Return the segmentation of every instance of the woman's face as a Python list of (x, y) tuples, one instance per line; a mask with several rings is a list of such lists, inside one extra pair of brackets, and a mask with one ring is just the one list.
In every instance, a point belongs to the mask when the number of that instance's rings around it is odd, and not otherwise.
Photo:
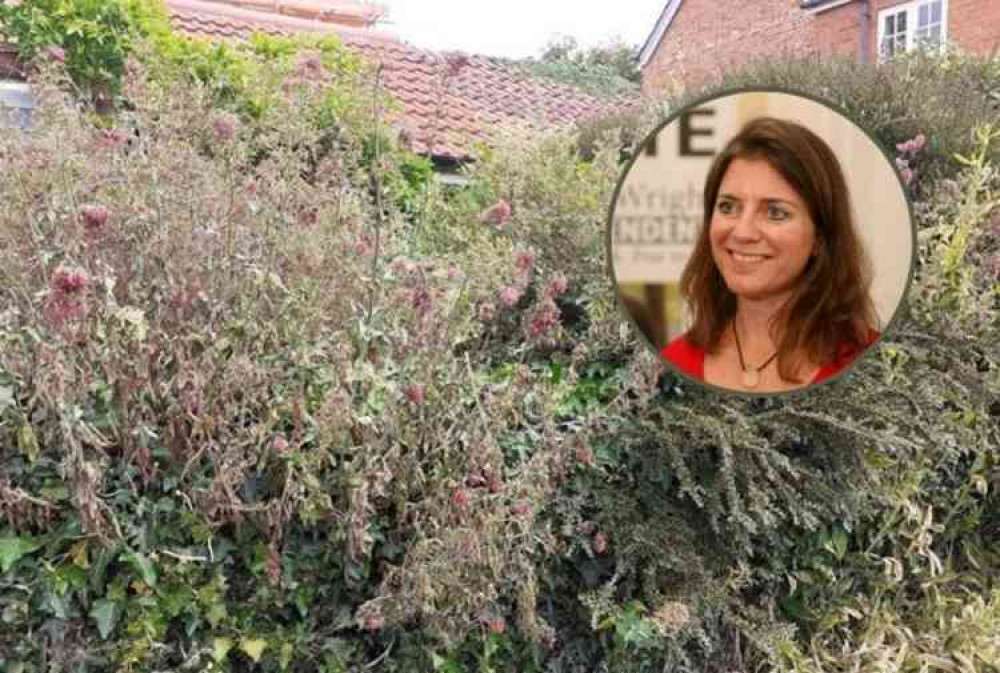
[(816, 231), (806, 203), (783, 177), (764, 160), (736, 158), (731, 161), (721, 182), (710, 224), (710, 241), (714, 260), (731, 292), (741, 298), (754, 300), (783, 298), (788, 295), (797, 283), (816, 247)]

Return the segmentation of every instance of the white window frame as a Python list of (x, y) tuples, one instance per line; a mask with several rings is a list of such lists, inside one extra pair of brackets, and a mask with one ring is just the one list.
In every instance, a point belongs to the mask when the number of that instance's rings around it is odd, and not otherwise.
[(911, 1), (880, 10), (877, 15), (877, 52), (879, 62), (891, 57), (884, 52), (883, 47), (886, 37), (886, 20), (889, 16), (905, 14), (906, 18), (906, 29), (904, 41), (902, 45), (902, 51), (907, 52), (915, 49), (919, 46), (917, 35), (920, 8), (940, 1), (941, 5), (940, 39), (939, 44), (943, 50), (948, 38), (948, 0), (911, 0)]
[(37, 103), (29, 85), (23, 82), (0, 79), (0, 129), (18, 128), (24, 130), (29, 130), (32, 125), (32, 117)]

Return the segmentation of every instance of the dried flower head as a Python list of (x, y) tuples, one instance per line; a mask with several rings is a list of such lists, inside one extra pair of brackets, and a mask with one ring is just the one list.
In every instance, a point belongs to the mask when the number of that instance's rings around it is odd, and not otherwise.
[(663, 604), (654, 611), (651, 618), (657, 625), (662, 633), (667, 634), (673, 633), (687, 625), (692, 621), (689, 607), (683, 603), (675, 601), (668, 601)]
[(296, 70), (297, 74), (310, 79), (314, 79), (322, 77), (326, 72), (322, 62), (321, 55), (317, 52), (305, 52), (300, 55)]
[(545, 291), (545, 295), (550, 298), (553, 299), (565, 293), (568, 289), (568, 279), (561, 273), (557, 273), (550, 279)]
[(236, 116), (230, 113), (221, 112), (216, 114), (212, 122), (212, 130), (216, 139), (222, 142), (228, 142), (234, 138), (238, 129), (239, 122)]
[(64, 49), (56, 45), (52, 45), (44, 49), (40, 54), (46, 59), (54, 62), (65, 63), (66, 59), (66, 53)]
[(101, 230), (106, 223), (109, 215), (109, 210), (105, 207), (101, 205), (93, 205), (89, 204), (81, 207), (80, 212), (85, 229), (91, 232), (95, 232)]
[(561, 316), (561, 312), (551, 298), (544, 298), (533, 306), (531, 310), (525, 317), (524, 332), (527, 340), (538, 345), (554, 343), (555, 330), (559, 324)]
[(477, 309), (477, 318), (483, 322), (490, 322), (495, 318), (496, 308), (492, 302), (486, 301), (480, 303)]
[(510, 218), (512, 211), (511, 207), (507, 201), (500, 199), (497, 203), (480, 213), (479, 218), (480, 221), (488, 224), (492, 224), (499, 229), (502, 229), (506, 221)]
[(96, 144), (103, 149), (114, 149), (122, 146), (126, 144), (128, 139), (128, 135), (120, 129), (115, 128), (113, 129), (102, 129)]
[(455, 52), (457, 53), (448, 54), (444, 57), (447, 67), (449, 77), (454, 77), (460, 74), (470, 63), (468, 56), (460, 52)]
[(407, 401), (414, 405), (418, 406), (424, 403), (426, 394), (424, 386), (418, 383), (412, 383), (406, 387), (404, 393)]
[(595, 461), (595, 457), (593, 451), (588, 445), (581, 441), (577, 446), (574, 453), (577, 461), (586, 466), (592, 466)]
[(86, 271), (80, 268), (73, 268), (61, 266), (54, 271), (52, 277), (52, 286), (55, 291), (64, 295), (73, 295), (82, 292), (88, 286), (89, 280), (89, 276)]

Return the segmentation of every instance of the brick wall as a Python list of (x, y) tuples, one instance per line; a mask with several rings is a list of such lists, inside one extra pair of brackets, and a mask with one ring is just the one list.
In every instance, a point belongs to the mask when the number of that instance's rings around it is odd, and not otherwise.
[[(861, 12), (865, 3), (853, 2), (815, 14), (800, 9), (798, 0), (743, 0), (747, 7), (734, 14), (729, 0), (684, 0), (658, 47), (643, 70), (642, 93), (650, 97), (674, 90), (683, 85), (696, 85), (729, 68), (743, 65), (755, 59), (776, 59), (787, 53), (800, 58), (812, 54), (860, 57), (861, 41)], [(948, 0), (948, 40), (967, 50), (985, 56), (1000, 52), (1000, 0)], [(875, 62), (877, 47), (878, 11), (903, 4), (909, 0), (872, 0), (867, 45), (867, 61)]]
[(949, 0), (949, 38), (970, 51), (984, 55), (991, 55), (1000, 51), (1000, 3), (995, 0)]
[(646, 94), (672, 90), (681, 83), (694, 84), (735, 66), (741, 66), (755, 59), (776, 58), (788, 53), (800, 55), (813, 50), (809, 32), (810, 16), (798, 10), (798, 0), (745, 0), (735, 12), (732, 1), (704, 0), (684, 0), (658, 47), (643, 70), (642, 91)]
[[(859, 27), (861, 23), (860, 11), (864, 5), (860, 3), (849, 3), (811, 16), (811, 30), (818, 51), (823, 54), (843, 56), (860, 57)], [(868, 44), (873, 44), (875, 37), (871, 37)], [(874, 19), (870, 24), (874, 27)]]

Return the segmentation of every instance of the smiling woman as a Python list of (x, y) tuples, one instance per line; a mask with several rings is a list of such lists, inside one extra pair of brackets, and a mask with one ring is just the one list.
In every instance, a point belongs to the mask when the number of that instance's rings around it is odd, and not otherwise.
[(819, 383), (841, 372), (878, 337), (876, 313), (869, 293), (872, 281), (871, 265), (853, 223), (847, 185), (836, 155), (820, 137), (800, 124), (764, 116), (750, 121), (716, 156), (708, 172), (703, 195), (704, 215), (698, 238), (681, 276), (680, 291), (691, 313), (691, 328), (662, 349), (662, 355), (688, 376), (720, 387), (740, 391), (777, 392)]

